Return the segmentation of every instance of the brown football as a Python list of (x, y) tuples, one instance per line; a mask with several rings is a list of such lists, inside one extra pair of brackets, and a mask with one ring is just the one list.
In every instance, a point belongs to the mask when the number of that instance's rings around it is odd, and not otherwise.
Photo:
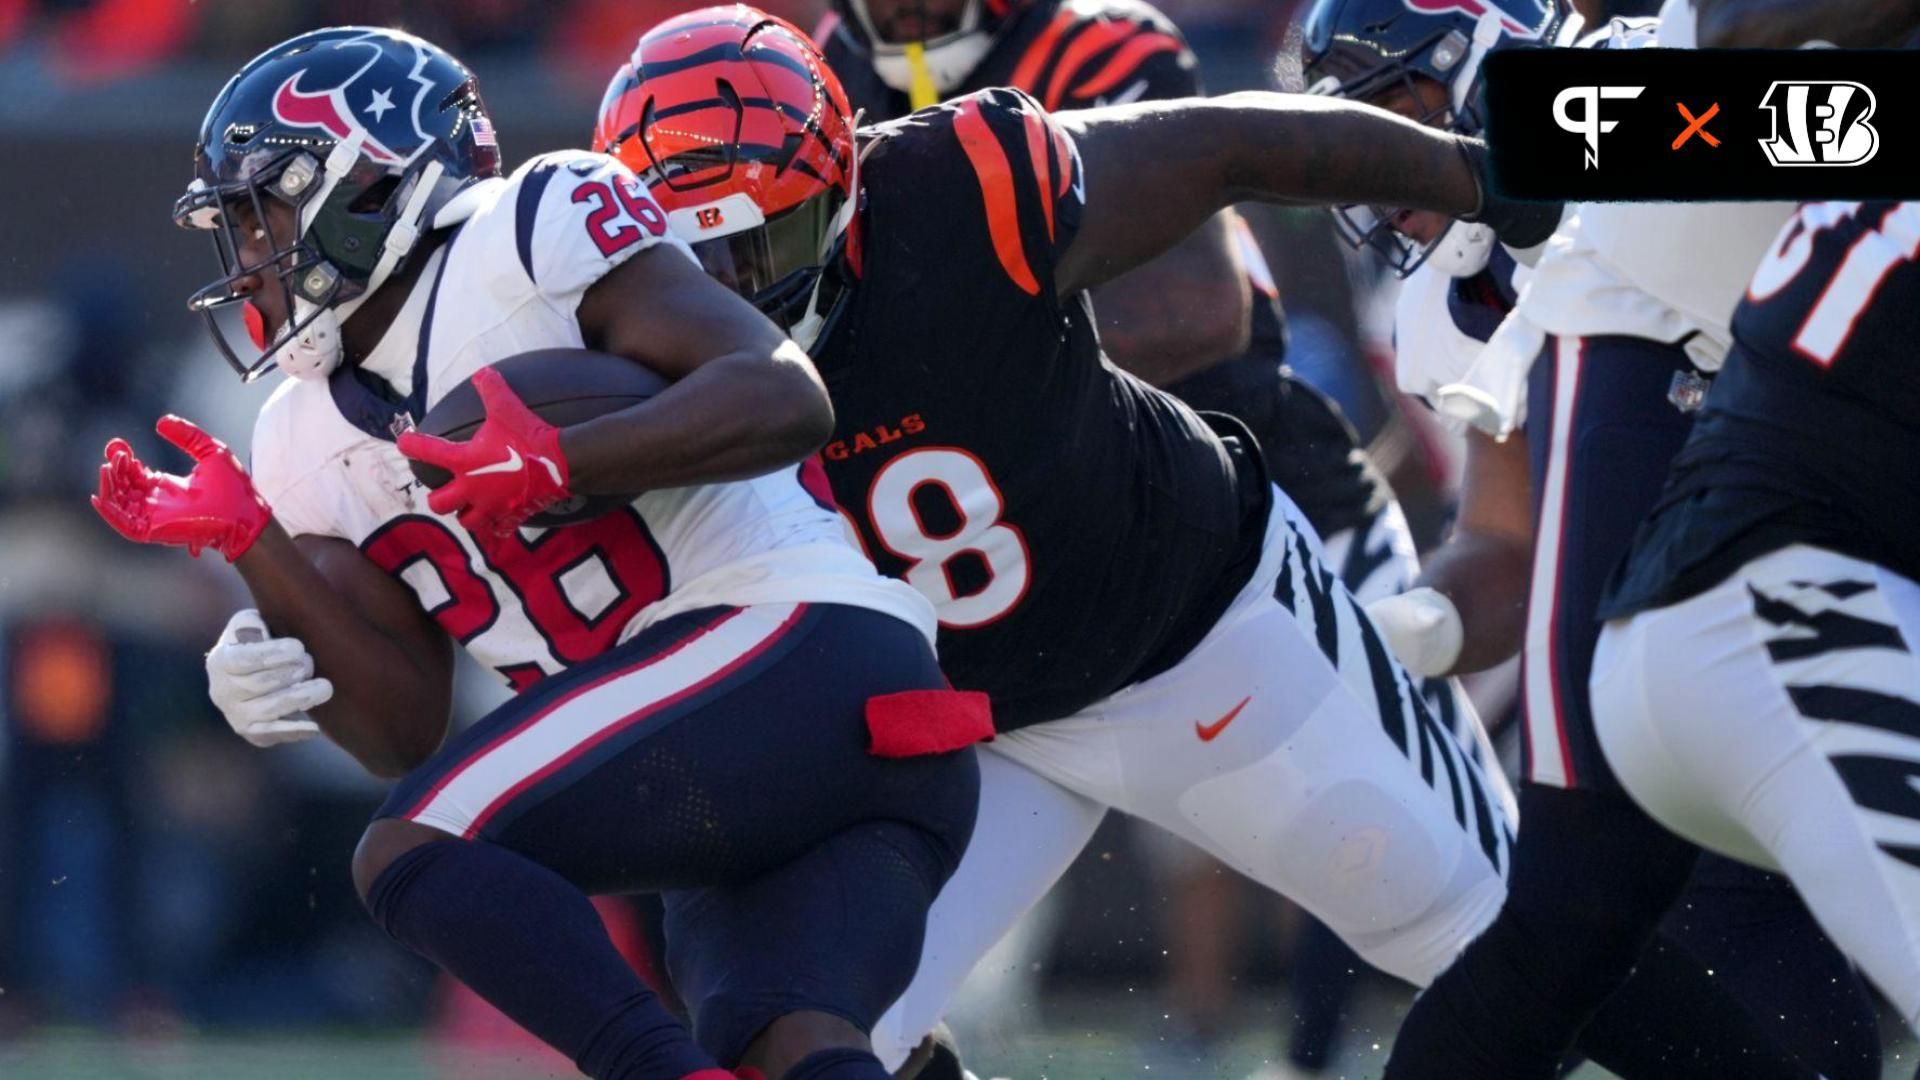
[[(584, 349), (558, 348), (523, 352), (491, 365), (530, 409), (556, 427), (564, 427), (627, 408), (655, 396), (669, 384), (665, 379), (634, 360)], [(440, 399), (417, 425), (419, 431), (458, 441), (468, 438), (485, 417), (478, 393), (470, 382), (463, 382)], [(530, 524), (547, 526), (571, 524), (590, 519), (632, 501), (633, 495), (577, 495), (531, 518)], [(451, 475), (442, 468), (413, 459), (410, 463), (414, 476), (430, 489), (446, 483)]]

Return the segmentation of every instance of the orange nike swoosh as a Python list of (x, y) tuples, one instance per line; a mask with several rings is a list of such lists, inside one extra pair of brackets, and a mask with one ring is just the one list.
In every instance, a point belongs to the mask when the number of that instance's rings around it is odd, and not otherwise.
[(1195, 726), (1196, 733), (1201, 741), (1210, 742), (1222, 732), (1237, 716), (1252, 699), (1249, 695), (1212, 725), (1204, 725), (1196, 721)]

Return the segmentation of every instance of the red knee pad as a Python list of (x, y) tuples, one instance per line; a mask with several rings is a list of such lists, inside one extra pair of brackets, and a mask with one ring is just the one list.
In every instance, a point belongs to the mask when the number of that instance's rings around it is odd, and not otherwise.
[(906, 691), (872, 697), (866, 703), (865, 713), (870, 735), (870, 752), (877, 756), (896, 758), (951, 752), (994, 737), (989, 699), (985, 693), (946, 689)]

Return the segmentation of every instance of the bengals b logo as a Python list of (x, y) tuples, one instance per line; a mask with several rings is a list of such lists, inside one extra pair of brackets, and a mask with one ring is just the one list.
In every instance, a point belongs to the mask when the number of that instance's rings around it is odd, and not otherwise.
[(1770, 85), (1759, 106), (1771, 116), (1772, 135), (1759, 142), (1770, 163), (1776, 166), (1852, 166), (1866, 163), (1877, 153), (1879, 132), (1868, 122), (1875, 110), (1875, 96), (1862, 84), (1846, 81), (1775, 81)]
[(717, 207), (707, 207), (697, 211), (696, 217), (699, 227), (704, 230), (709, 230), (720, 226), (724, 220), (722, 210)]

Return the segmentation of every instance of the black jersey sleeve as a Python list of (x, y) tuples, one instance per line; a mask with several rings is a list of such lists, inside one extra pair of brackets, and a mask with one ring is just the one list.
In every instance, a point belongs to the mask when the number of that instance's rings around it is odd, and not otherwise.
[(958, 272), (990, 260), (1000, 275), (1029, 296), (1052, 296), (1055, 265), (1077, 232), (1084, 196), (1079, 157), (1073, 140), (1032, 97), (1020, 91), (1002, 88), (979, 91), (881, 127), (881, 141), (867, 160), (865, 188), (878, 233)]

